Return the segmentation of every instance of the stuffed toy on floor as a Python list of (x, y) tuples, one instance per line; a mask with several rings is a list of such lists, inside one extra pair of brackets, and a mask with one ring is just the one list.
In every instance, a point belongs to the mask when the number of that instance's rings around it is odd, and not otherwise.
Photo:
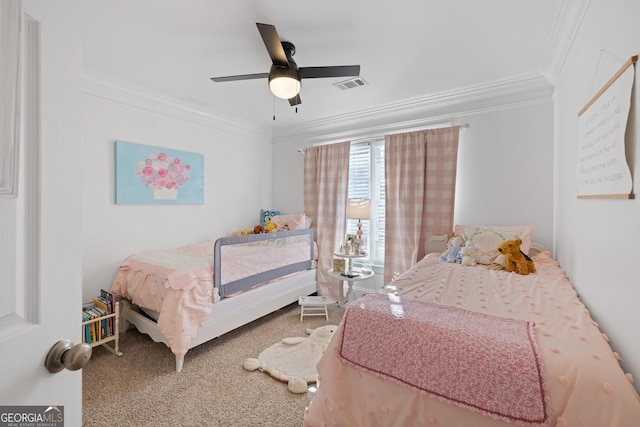
[(337, 329), (337, 325), (327, 325), (314, 329), (307, 329), (306, 332), (310, 337), (297, 337), (285, 338), (262, 351), (257, 358), (246, 358), (243, 365), (246, 370), (251, 371), (258, 369), (267, 373), (275, 379), (288, 383), (288, 390), (293, 393), (306, 393), (308, 383), (317, 382), (317, 375), (316, 366), (334, 333)]

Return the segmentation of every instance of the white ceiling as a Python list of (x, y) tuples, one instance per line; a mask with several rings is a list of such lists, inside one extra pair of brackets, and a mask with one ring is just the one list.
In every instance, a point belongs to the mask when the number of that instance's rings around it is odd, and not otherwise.
[[(418, 98), (543, 74), (554, 58), (564, 2), (557, 0), (393, 0), (126, 0), (82, 0), (84, 59), (85, 70), (115, 81), (122, 81), (220, 115), (238, 117), (276, 130), (332, 117), (409, 101)], [(360, 64), (360, 76), (370, 84), (344, 92), (332, 85), (344, 77), (302, 80), (301, 103), (297, 111), (286, 102), (271, 95), (266, 79), (216, 83), (209, 77), (268, 72), (271, 62), (255, 23), (274, 24), (281, 39), (296, 44), (295, 59), (299, 67)]]

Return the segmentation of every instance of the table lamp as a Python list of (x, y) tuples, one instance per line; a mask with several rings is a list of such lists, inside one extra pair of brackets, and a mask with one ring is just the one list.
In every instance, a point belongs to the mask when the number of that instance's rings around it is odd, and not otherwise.
[(347, 204), (347, 218), (352, 219), (358, 219), (357, 225), (358, 229), (357, 233), (357, 237), (354, 242), (354, 254), (358, 255), (361, 253), (363, 242), (362, 237), (363, 233), (361, 220), (370, 218), (370, 199), (360, 198), (349, 198)]

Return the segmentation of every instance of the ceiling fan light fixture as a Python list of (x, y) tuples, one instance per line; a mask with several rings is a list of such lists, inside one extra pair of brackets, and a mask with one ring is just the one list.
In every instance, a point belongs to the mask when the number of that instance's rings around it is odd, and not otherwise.
[(215, 82), (222, 82), (268, 78), (268, 85), (275, 96), (289, 101), (290, 106), (296, 107), (301, 104), (300, 92), (302, 79), (309, 79), (360, 76), (360, 65), (334, 66), (305, 67), (299, 68), (293, 58), (296, 51), (295, 45), (290, 42), (280, 40), (274, 25), (259, 23), (255, 23), (261, 36), (272, 63), (269, 73), (258, 73), (239, 75), (215, 77), (210, 78)]
[(269, 75), (269, 85), (270, 89), (275, 96), (284, 99), (290, 99), (295, 97), (300, 92), (301, 83), (298, 74), (288, 69), (281, 69), (273, 67), (275, 68)]

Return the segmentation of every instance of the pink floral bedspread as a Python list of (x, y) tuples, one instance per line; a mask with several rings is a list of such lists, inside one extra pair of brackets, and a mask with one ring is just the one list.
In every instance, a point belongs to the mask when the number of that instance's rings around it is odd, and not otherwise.
[(342, 361), (356, 368), (409, 387), (417, 391), (472, 410), (507, 421), (543, 425), (549, 420), (548, 399), (532, 322), (488, 315), (450, 306), (415, 300), (403, 301), (397, 296), (369, 294), (347, 309), (343, 322), (343, 334), (339, 346), (339, 356)]
[[(440, 261), (438, 255), (430, 254), (380, 291), (398, 300), (394, 310), (399, 310), (411, 301), (424, 301), (461, 308), (470, 311), (535, 323), (534, 331), (540, 354), (550, 401), (550, 425), (558, 427), (583, 426), (639, 427), (640, 423), (640, 399), (632, 383), (634, 378), (624, 372), (619, 362), (620, 356), (612, 350), (607, 339), (591, 316), (561, 268), (547, 251), (533, 257), (537, 272), (526, 276), (490, 270), (482, 266), (469, 267)], [(361, 427), (422, 426), (471, 427), (509, 427), (514, 423), (459, 406), (417, 391), (395, 381), (391, 381), (343, 362), (339, 354), (345, 328), (344, 321), (335, 333), (318, 365), (319, 386), (304, 416), (304, 427), (338, 426)], [(389, 344), (382, 338), (369, 356), (373, 358)], [(399, 359), (412, 343), (408, 342), (393, 351)], [(351, 304), (355, 308), (361, 303), (360, 299)]]

